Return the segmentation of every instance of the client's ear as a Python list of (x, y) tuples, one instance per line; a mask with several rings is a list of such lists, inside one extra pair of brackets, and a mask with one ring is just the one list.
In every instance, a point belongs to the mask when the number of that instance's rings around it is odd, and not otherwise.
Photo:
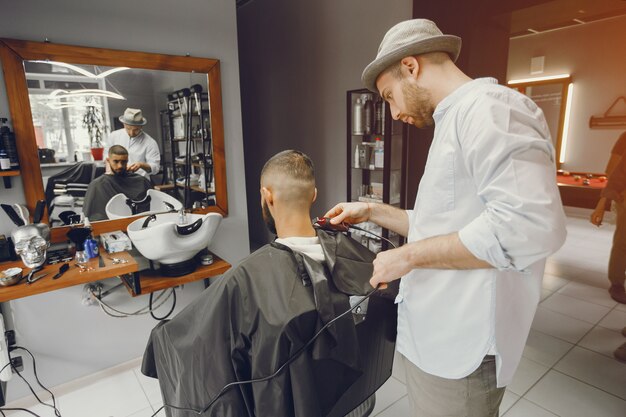
[(273, 205), (273, 194), (271, 190), (266, 187), (262, 187), (261, 190), (262, 200), (263, 198), (268, 205)]
[(313, 197), (311, 203), (312, 201), (312, 203), (316, 201), (317, 195), (317, 188), (314, 188), (314, 192)]

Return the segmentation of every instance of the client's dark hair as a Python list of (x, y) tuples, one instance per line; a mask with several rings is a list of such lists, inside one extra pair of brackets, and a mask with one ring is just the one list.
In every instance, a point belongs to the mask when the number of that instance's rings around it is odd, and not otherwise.
[(113, 155), (128, 155), (128, 152), (125, 147), (124, 147), (120, 145), (114, 145), (109, 148), (108, 153), (109, 158)]

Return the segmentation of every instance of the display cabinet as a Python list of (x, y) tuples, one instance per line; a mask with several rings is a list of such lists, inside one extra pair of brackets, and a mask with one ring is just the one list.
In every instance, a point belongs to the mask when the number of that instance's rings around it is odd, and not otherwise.
[[(168, 95), (167, 110), (161, 111), (161, 126), (164, 140), (163, 147), (163, 184), (157, 187), (161, 190), (170, 192), (185, 201), (186, 208), (190, 208), (196, 202), (206, 205), (214, 205), (214, 186), (210, 118), (208, 99), (208, 94), (198, 86), (192, 86), (191, 89), (184, 89)], [(189, 91), (194, 92), (194, 87), (199, 91), (190, 95)]]
[[(388, 106), (377, 94), (365, 89), (347, 91), (347, 201), (358, 201), (374, 203), (385, 203), (401, 208), (406, 208), (405, 177), (406, 155), (407, 125), (392, 118)], [(380, 239), (369, 233), (358, 231), (352, 232), (352, 236), (375, 252), (388, 249), (391, 245), (384, 239), (390, 239), (397, 247), (403, 243), (403, 237), (369, 222), (365, 222), (358, 226), (384, 238)]]

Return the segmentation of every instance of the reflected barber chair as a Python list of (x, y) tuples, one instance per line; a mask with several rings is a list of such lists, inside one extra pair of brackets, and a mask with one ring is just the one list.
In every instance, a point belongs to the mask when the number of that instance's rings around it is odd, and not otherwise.
[(139, 214), (145, 214), (149, 215), (158, 213), (178, 211), (182, 209), (182, 203), (173, 197), (161, 191), (151, 189), (147, 191), (146, 197), (141, 200), (132, 200), (122, 193), (117, 194), (108, 201), (105, 209), (108, 219), (116, 219), (128, 217)]

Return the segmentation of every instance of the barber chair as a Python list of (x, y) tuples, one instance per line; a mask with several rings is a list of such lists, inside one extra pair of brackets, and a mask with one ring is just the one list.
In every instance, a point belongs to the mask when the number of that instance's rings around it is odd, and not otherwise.
[(130, 199), (122, 193), (117, 194), (109, 200), (105, 208), (108, 219), (116, 219), (128, 217), (140, 214), (148, 215), (153, 214), (174, 211), (178, 211), (182, 209), (182, 203), (173, 197), (161, 191), (151, 189), (148, 190), (145, 198), (137, 201)]
[(360, 320), (356, 326), (361, 360), (366, 364), (363, 375), (347, 390), (327, 417), (362, 417), (369, 416), (375, 407), (375, 392), (391, 377), (395, 347), (397, 324), (397, 307), (394, 303), (393, 295), (386, 294), (382, 296), (375, 294), (369, 298), (364, 320)]

